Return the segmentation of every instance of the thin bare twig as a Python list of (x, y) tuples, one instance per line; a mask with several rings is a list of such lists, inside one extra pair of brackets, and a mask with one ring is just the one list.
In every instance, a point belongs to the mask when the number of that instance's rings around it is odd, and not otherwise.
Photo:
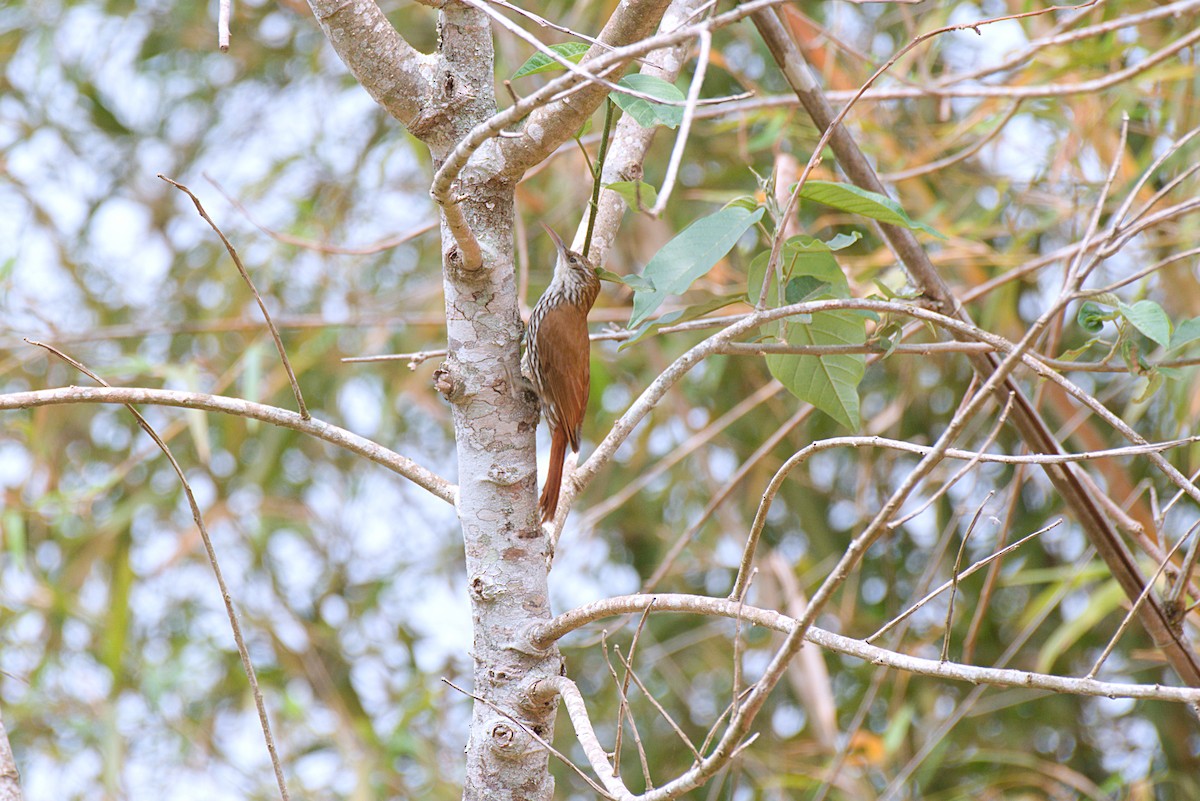
[(1094, 678), (1136, 615), (1139, 608), (1153, 590), (1155, 583), (1167, 566), (1171, 564), (1171, 559), (1187, 539), (1200, 528), (1199, 520), (1180, 538), (1160, 562), (1156, 571), (1147, 581), (1144, 589), (1131, 606), (1118, 628), (1088, 673), (1085, 678)]
[[(618, 658), (626, 668), (627, 676), (630, 676), (651, 704), (659, 713), (693, 755), (696, 762), (701, 759), (700, 753), (682, 729), (637, 676), (632, 667), (631, 660), (623, 659), (618, 650), (617, 654)], [(647, 787), (653, 788), (652, 782)]]
[[(232, 596), (226, 583), (210, 536), (202, 516), (200, 508), (184, 472), (169, 447), (136, 408), (131, 403), (124, 403), (125, 408), (133, 415), (139, 426), (155, 443), (168, 459), (182, 486), (195, 523), (201, 536), (208, 560), (213, 571), (222, 597), (237, 649), (252, 692), (260, 723), (281, 796), (284, 801), (290, 798), (275, 744), (265, 703), (233, 603)], [(110, 386), (105, 380), (78, 361), (50, 345), (30, 340), (30, 344), (44, 349), (58, 357), (106, 388)]]
[(159, 173), (157, 177), (173, 186), (187, 195), (193, 202), (199, 214), (210, 226), (219, 237), (253, 295), (263, 315), (271, 334), (292, 388), (301, 418), (307, 422), (311, 417), (303, 398), (296, 376), (288, 359), (279, 333), (260, 294), (254, 284), (233, 245), (207, 213), (198, 197), (187, 187)]
[(976, 526), (985, 506), (994, 495), (994, 491), (989, 491), (984, 500), (979, 506), (961, 541), (952, 571), (951, 583), (940, 658), (942, 662), (948, 661), (949, 648), (955, 603), (959, 580), (962, 561), (968, 541)]
[[(878, 801), (893, 801), (904, 787), (908, 786), (910, 777), (957, 723), (971, 710), (987, 688), (978, 685), (927, 738), (917, 753), (913, 755), (885, 789)], [(1071, 578), (1061, 583), (1050, 598), (1007, 646), (997, 661), (997, 667), (1002, 668), (1021, 652), (1028, 641), (1073, 587), (1075, 579), (1080, 575), (1095, 554), (1095, 548), (1090, 546), (1078, 562), (1078, 566)]]
[(612, 755), (613, 775), (619, 778), (621, 771), (621, 754), (624, 722), (628, 720), (642, 766), (643, 772), (648, 787), (650, 782), (649, 768), (635, 718), (629, 711), (629, 703), (626, 689), (617, 673), (610, 657), (607, 639), (607, 630), (601, 632), (601, 646), (604, 660), (618, 693), (619, 702)]
[[(822, 648), (884, 666), (933, 677), (999, 686), (1023, 687), (1071, 694), (1152, 699), (1192, 704), (1200, 703), (1200, 688), (1142, 684), (1116, 683), (998, 668), (973, 666), (910, 656), (812, 626), (804, 639)], [(729, 599), (684, 594), (658, 593), (653, 595), (639, 594), (607, 598), (568, 611), (530, 629), (530, 642), (536, 646), (545, 646), (582, 627), (605, 618), (639, 612), (653, 599), (656, 613), (682, 613), (734, 618), (738, 613), (738, 603)], [(741, 612), (745, 620), (754, 625), (785, 633), (794, 632), (796, 619), (773, 610), (744, 605)], [(666, 799), (672, 787), (668, 783), (646, 799)]]
[(593, 526), (611, 512), (621, 507), (627, 501), (684, 459), (701, 448), (742, 417), (782, 390), (782, 384), (772, 379), (744, 398), (733, 407), (699, 431), (648, 469), (642, 471), (618, 490), (586, 510), (581, 519), (580, 526), (585, 529)]
[(735, 617), (734, 650), (732, 661), (732, 672), (733, 676), (731, 684), (732, 695), (731, 704), (731, 713), (736, 714), (739, 708), (741, 677), (742, 639), (742, 623), (741, 610), (744, 604), (745, 597), (758, 570), (752, 570), (743, 589), (736, 598), (738, 611)]
[(405, 232), (373, 244), (356, 247), (340, 246), (294, 236), (270, 228), (258, 221), (242, 203), (223, 188), (221, 184), (208, 174), (203, 172), (203, 177), (237, 210), (255, 227), (265, 234), (282, 243), (309, 250), (332, 255), (372, 255), (401, 245), (437, 227), (437, 220), (432, 220), (419, 225)]
[(228, 52), (230, 45), (230, 26), (231, 0), (220, 0), (218, 7), (218, 44), (220, 52)]
[(0, 394), (0, 410), (30, 408), (39, 406), (84, 403), (149, 404), (202, 410), (258, 420), (277, 426), (305, 433), (362, 456), (408, 479), (437, 497), (453, 505), (457, 503), (457, 486), (410, 459), (351, 432), (315, 418), (305, 421), (297, 413), (276, 407), (224, 396), (168, 390), (123, 387), (99, 388), (72, 386), (52, 389)]
[(879, 175), (880, 180), (891, 183), (907, 180), (941, 170), (972, 157), (1003, 132), (1007, 124), (1017, 113), (1021, 107), (1022, 99), (1017, 99), (997, 124), (985, 135), (955, 154), (912, 168), (888, 173), (883, 173)]
[[(626, 667), (625, 677), (621, 685), (621, 691), (622, 697), (627, 699), (628, 687), (633, 676), (631, 667), (641, 635), (649, 617), (650, 607), (648, 606), (641, 616), (631, 640), (628, 661), (622, 660)], [(639, 756), (647, 786), (652, 786), (647, 758), (631, 716), (631, 725), (634, 725), (634, 732), (638, 747)], [(614, 766), (616, 769), (619, 756), (619, 748), (615, 748)], [(619, 659), (621, 659), (619, 649), (616, 651)], [(618, 731), (618, 744), (620, 731)]]
[(700, 46), (695, 69), (688, 93), (683, 117), (662, 185), (656, 203), (650, 211), (651, 215), (657, 217), (662, 214), (673, 190), (680, 163), (689, 137), (694, 115), (710, 57), (712, 35), (708, 30), (702, 30), (699, 35)]
[[(961, 581), (986, 566), (1021, 547), (1022, 545), (1062, 524), (1062, 519), (1058, 519), (1046, 526), (1037, 530), (1015, 542), (1006, 546), (973, 564), (964, 571), (958, 574), (958, 579)], [(863, 639), (864, 642), (872, 643), (903, 621), (907, 619), (931, 600), (953, 586), (952, 582), (947, 581), (927, 594), (900, 614), (896, 616), (874, 633)]]

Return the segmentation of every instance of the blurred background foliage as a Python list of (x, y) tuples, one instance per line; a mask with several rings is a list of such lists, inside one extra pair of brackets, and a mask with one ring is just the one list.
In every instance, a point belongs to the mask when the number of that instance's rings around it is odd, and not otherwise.
[[(341, 358), (442, 347), (440, 272), (427, 153), (372, 103), (330, 51), (302, 2), (235, 2), (232, 51), (216, 52), (215, 4), (145, 0), (39, 0), (0, 7), (0, 389), (7, 392), (89, 382), (21, 338), (52, 341), (116, 384), (204, 391), (289, 406), (294, 402), (252, 299), (214, 235), (159, 172), (191, 186), (236, 246), (275, 314), (313, 414), (379, 441), (454, 479), (448, 410), (429, 384), (436, 361), (345, 364)], [(268, 798), (276, 791), (218, 590), (174, 473), (122, 408), (58, 405), (0, 419), (0, 700), (29, 798)], [(454, 511), (380, 468), (299, 435), (241, 419), (152, 408), (142, 410), (175, 450), (200, 498), (259, 670), (295, 798), (457, 798), (469, 703), (437, 680), (470, 680), (470, 625)], [(827, 656), (828, 684), (809, 664), (771, 698), (757, 744), (699, 798), (810, 798), (830, 773), (832, 738), (862, 718), (828, 798), (871, 798), (891, 782), (898, 798), (1200, 798), (1200, 735), (1179, 706), (986, 690), (881, 672), (854, 660)], [(849, 120), (907, 211), (949, 236), (928, 246), (949, 280), (966, 291), (1081, 238), (1107, 164), (1118, 159), (1117, 199), (1172, 138), (1200, 123), (1194, 48), (1104, 91), (1032, 99), (927, 97), (860, 104)], [(728, 593), (744, 533), (772, 471), (810, 440), (847, 433), (780, 391), (738, 407), (771, 379), (759, 358), (717, 357), (692, 372), (636, 432), (576, 506), (551, 574), (555, 610), (644, 587), (681, 535), (688, 545), (655, 583), (663, 591)], [(1124, 601), (1070, 519), (1004, 561), (994, 577), (964, 580), (951, 635), (951, 658), (1083, 675), (1122, 619)], [(984, 510), (965, 550), (972, 561), (1058, 518), (1063, 505), (1037, 472), (984, 465), (873, 550), (819, 624), (864, 637), (947, 576), (976, 509)], [(763, 565), (750, 601), (779, 607), (793, 585), (811, 590), (913, 462), (912, 457), (867, 450), (825, 452), (791, 475), (769, 516)], [(738, 194), (751, 194), (787, 153), (806, 159), (818, 135), (795, 109), (770, 104), (699, 120), (666, 218), (628, 217), (607, 268), (634, 273), (674, 232)], [(830, 89), (852, 90), (912, 36), (942, 25), (1027, 9), (1025, 3), (924, 3), (913, 5), (796, 4), (788, 15)], [(660, 615), (643, 629), (634, 660), (648, 688), (696, 742), (728, 704), (732, 624)], [(864, 430), (916, 442), (933, 441), (971, 380), (963, 358), (895, 356), (869, 368), (862, 389)], [(989, 82), (1060, 87), (1106, 76), (1142, 60), (1197, 24), (1195, 11), (1049, 49)], [(549, 278), (552, 248), (535, 223), (571, 228), (585, 209), (586, 167), (572, 144), (518, 188), (520, 258), (531, 304)], [(901, 61), (880, 86), (907, 87), (991, 65), (1051, 29), (1059, 14), (943, 36)], [(657, 372), (702, 335), (677, 334), (593, 348), (593, 417), (583, 434), (594, 443)], [(1192, 367), (1139, 401), (1146, 378), (1113, 372), (1074, 375), (1151, 440), (1193, 434), (1198, 393)], [(704, 94), (781, 94), (786, 87), (748, 23), (720, 32)], [(821, 236), (860, 229), (865, 238), (839, 258), (860, 296), (904, 280), (871, 228), (819, 205), (801, 205), (799, 230)], [(971, 305), (981, 326), (1016, 339), (1061, 280), (1061, 261), (994, 289)], [(618, 701), (596, 628), (566, 642), (567, 663), (610, 744)], [(1139, 522), (1174, 491), (1140, 459), (1094, 464), (1093, 478)], [(1104, 266), (1099, 285), (1196, 243), (1197, 220), (1184, 216), (1154, 230)], [(1200, 313), (1194, 258), (1123, 290), (1125, 301), (1153, 298), (1178, 321)], [(664, 781), (691, 759), (636, 687), (630, 693), (654, 780)], [(1162, 682), (1167, 673), (1144, 634), (1131, 629), (1100, 675), (1111, 680)], [(1040, 402), (1074, 448), (1121, 444), (1048, 390)], [(897, 648), (936, 657), (946, 614), (944, 599), (915, 615)], [(750, 238), (694, 289), (695, 300), (744, 290)], [(384, 2), (386, 13), (416, 46), (434, 47), (434, 12), (412, 3)], [(541, 14), (595, 32), (614, 3), (549, 2)], [(1183, 503), (1145, 537), (1172, 545), (1198, 516)], [(598, 324), (627, 320), (629, 298), (609, 284), (592, 318)], [(748, 678), (770, 657), (771, 636), (740, 631)], [(506, 78), (530, 55), (526, 46), (499, 34), (497, 77)], [(896, 175), (977, 144), (1003, 126), (975, 155), (916, 178)], [(1139, 201), (1198, 160), (1194, 146), (1173, 157)], [(647, 182), (661, 182), (672, 138), (660, 135), (646, 164)], [(824, 694), (837, 709), (836, 730), (820, 725), (804, 693)], [(555, 765), (562, 797), (591, 797), (575, 776)], [(609, 625), (608, 640), (627, 654), (635, 622)], [(1088, 23), (1156, 7), (1102, 4)], [(702, 510), (745, 467), (729, 498), (702, 524)], [(1067, 320), (1058, 352), (1082, 345), (1087, 336)], [(1169, 455), (1189, 475), (1200, 457), (1194, 446)], [(637, 758), (627, 735), (625, 773), (636, 790)], [(1187, 177), (1171, 197), (1196, 196), (1197, 180)], [(967, 440), (981, 444), (992, 422), (981, 419)], [(558, 745), (580, 758), (563, 721)], [(1122, 113), (1133, 120), (1123, 151), (1118, 134)], [(995, 447), (1020, 447), (1006, 429)], [(779, 443), (747, 462), (773, 433)]]

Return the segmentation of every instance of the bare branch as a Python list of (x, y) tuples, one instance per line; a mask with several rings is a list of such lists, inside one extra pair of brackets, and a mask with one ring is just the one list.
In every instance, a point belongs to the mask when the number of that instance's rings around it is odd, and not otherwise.
[(375, 243), (356, 247), (334, 245), (323, 242), (301, 238), (269, 228), (258, 221), (242, 203), (223, 188), (220, 183), (205, 172), (204, 176), (219, 193), (257, 229), (279, 242), (301, 248), (331, 255), (372, 255), (399, 246), (437, 227), (438, 223), (434, 220), (416, 226), (403, 233)]
[(230, 45), (230, 25), (229, 25), (231, 6), (231, 0), (219, 0), (218, 11), (218, 47), (221, 52), (228, 52)]
[[(223, 575), (210, 535), (204, 522), (200, 507), (183, 470), (167, 444), (132, 404), (124, 403), (125, 407), (134, 417), (138, 425), (154, 442), (167, 458), (180, 482), (203, 543), (209, 563), (214, 573), (222, 598), (238, 652), (251, 690), (268, 752), (282, 800), (289, 801), (289, 794), (281, 763), (276, 748), (264, 699), (233, 603), (233, 599)], [(110, 387), (102, 378), (82, 364), (54, 347), (40, 342), (30, 342), (57, 356), (105, 387)]]
[[(980, 569), (1017, 549), (1027, 542), (1061, 525), (1063, 519), (1059, 519), (1046, 526), (997, 551), (973, 564), (957, 575), (958, 580), (965, 579)], [(870, 644), (908, 618), (934, 598), (946, 590), (954, 586), (954, 581), (947, 581), (924, 596), (875, 632), (863, 640)]]
[(711, 46), (711, 32), (701, 31), (699, 37), (700, 45), (696, 68), (690, 85), (684, 114), (657, 201), (650, 212), (654, 216), (660, 216), (665, 209), (670, 197), (689, 136), (697, 104), (709, 61)]
[(373, 0), (308, 0), (315, 17), (337, 54), (374, 100), (418, 138), (430, 135), (429, 124), (434, 113), (429, 107), (432, 97), (431, 83), (436, 59), (414, 49), (396, 30)]
[(948, 661), (954, 610), (956, 597), (961, 574), (961, 565), (970, 536), (974, 532), (983, 510), (994, 494), (994, 490), (989, 491), (983, 502), (979, 505), (973, 518), (962, 538), (952, 570), (950, 591), (948, 599), (943, 641), (940, 657), (941, 662)]
[(490, 700), (469, 692), (443, 677), (442, 682), (461, 694), (474, 700), (486, 706), (518, 726), (523, 732), (551, 754), (574, 771), (594, 790), (604, 798), (612, 799), (614, 797), (609, 794), (582, 771), (577, 765), (556, 749), (523, 721), (514, 715), (502, 709)]
[(1115, 632), (1087, 674), (1085, 678), (1094, 678), (1136, 615), (1139, 609), (1154, 588), (1155, 583), (1162, 574), (1180, 548), (1200, 527), (1199, 520), (1180, 538), (1160, 562), (1154, 574), (1149, 578), (1143, 591), (1133, 603)]
[[(540, 102), (534, 107), (522, 129), (522, 137), (504, 140), (500, 146), (510, 175), (518, 175), (542, 160), (570, 137), (599, 106), (609, 92), (604, 86), (590, 83), (572, 97), (569, 103), (563, 102), (550, 106)], [(644, 55), (655, 47), (644, 47), (645, 41), (656, 29), (668, 5), (668, 0), (621, 0), (598, 38), (608, 49), (595, 44), (583, 58), (579, 66), (582, 71), (617, 79), (625, 63), (632, 57)], [(581, 79), (576, 75), (568, 75), (562, 89), (572, 88)], [(628, 52), (623, 58), (613, 57), (632, 49), (624, 46), (636, 43), (638, 52)]]
[(239, 273), (251, 291), (263, 315), (290, 383), (302, 419), (309, 420), (311, 416), (304, 401), (296, 376), (289, 361), (279, 333), (262, 298), (253, 282), (233, 245), (206, 212), (198, 197), (187, 187), (159, 173), (157, 177), (185, 193), (193, 202), (199, 214), (210, 226), (219, 237), (233, 261)]
[(579, 742), (593, 770), (603, 785), (603, 789), (610, 797), (623, 801), (632, 801), (636, 798), (624, 785), (609, 762), (607, 754), (597, 737), (588, 715), (585, 702), (575, 683), (563, 676), (545, 678), (535, 681), (528, 694), (534, 698), (557, 695), (561, 697)]
[(426, 468), (372, 441), (334, 425), (312, 418), (305, 420), (296, 413), (280, 408), (229, 397), (208, 394), (144, 388), (85, 388), (72, 386), (63, 388), (0, 394), (0, 410), (28, 409), (41, 406), (86, 403), (148, 404), (196, 409), (255, 419), (274, 425), (311, 435), (364, 457), (406, 478), (453, 506), (457, 501), (457, 487)]
[[(618, 658), (626, 669), (628, 675), (639, 688), (648, 701), (663, 718), (681, 741), (693, 755), (694, 759), (698, 761), (702, 758), (699, 752), (683, 730), (633, 671), (631, 660), (623, 658), (618, 651)], [(653, 784), (648, 781), (647, 785), (652, 788)]]
[(20, 774), (15, 761), (7, 733), (2, 718), (0, 718), (0, 801), (23, 801), (23, 796), (20, 785)]
[[(845, 172), (857, 186), (886, 195), (887, 191), (845, 127), (836, 124), (833, 110), (808, 71), (804, 56), (782, 27), (776, 13), (755, 14), (755, 21), (801, 102), (819, 130), (832, 132), (829, 142)], [(1068, 464), (1047, 469), (1047, 475), (1060, 494), (1076, 512), (1088, 536), (1128, 596), (1135, 599), (1146, 585), (1135, 561), (1082, 480)], [(987, 388), (1014, 397), (1014, 423), (1032, 450), (1049, 453), (1062, 447), (1032, 404), (1006, 375), (1020, 359), (1030, 365), (1023, 352), (1058, 313), (1076, 284), (1036, 321), (1014, 351), (1002, 359), (986, 354), (972, 355), (971, 362)], [(911, 230), (881, 223), (880, 232), (903, 263), (914, 284), (959, 319), (970, 321), (961, 303), (945, 283)], [(1153, 599), (1141, 608), (1144, 627), (1181, 677), (1190, 684), (1200, 684), (1200, 663), (1192, 649), (1180, 639), (1159, 603)], [(1047, 376), (1090, 407), (1135, 444), (1142, 438), (1096, 401), (1050, 370)], [(1183, 476), (1161, 456), (1149, 455), (1152, 462), (1183, 490), (1200, 499), (1200, 490), (1186, 484)], [(1139, 64), (1155, 63), (1200, 37), (1200, 30), (1195, 30)], [(847, 567), (857, 561), (851, 552), (842, 560)], [(820, 590), (812, 602), (820, 608)], [(917, 473), (928, 468), (924, 459)]]
[[(1149, 699), (1195, 704), (1200, 703), (1200, 688), (1101, 682), (1092, 679), (1064, 677), (1023, 671), (972, 666), (909, 656), (811, 626), (806, 640), (830, 651), (859, 658), (872, 663), (927, 676), (987, 685), (1032, 688), (1062, 693), (1115, 698), (1119, 697)], [(531, 643), (541, 646), (554, 642), (570, 632), (596, 621), (610, 617), (641, 612), (652, 602), (656, 613), (685, 613), (734, 618), (739, 614), (737, 602), (729, 599), (682, 594), (641, 594), (611, 597), (569, 611), (531, 630)], [(744, 605), (740, 614), (749, 623), (776, 631), (787, 633), (795, 630), (798, 620), (775, 611)], [(661, 795), (646, 794), (645, 799), (671, 797), (665, 792)], [(659, 791), (666, 791), (670, 785), (664, 785)]]

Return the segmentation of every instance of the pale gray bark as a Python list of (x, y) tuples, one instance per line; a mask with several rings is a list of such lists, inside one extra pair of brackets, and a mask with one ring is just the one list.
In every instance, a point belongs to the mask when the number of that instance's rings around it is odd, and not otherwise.
[(19, 780), (19, 774), (2, 719), (0, 719), (0, 801), (22, 801), (23, 797)]
[[(547, 595), (547, 543), (536, 517), (536, 401), (517, 384), (521, 332), (513, 254), (514, 186), (524, 172), (564, 142), (603, 101), (607, 90), (590, 85), (563, 102), (536, 109), (523, 123), (521, 138), (489, 139), (470, 155), (453, 188), (454, 215), (441, 221), (448, 354), (436, 377), (437, 388), (452, 405), (458, 460), (457, 508), (464, 538), (468, 591), (473, 611), (474, 694), (484, 701), (475, 703), (466, 757), (465, 799), (551, 799), (554, 787), (546, 751), (530, 733), (551, 740), (556, 703), (522, 707), (521, 690), (534, 681), (559, 675), (563, 663), (555, 647), (540, 651), (524, 646), (527, 627), (550, 619)], [(378, 102), (430, 148), (436, 170), (465, 136), (497, 113), (491, 22), (483, 12), (453, 1), (440, 8), (438, 51), (425, 56), (408, 45), (371, 0), (309, 0), (320, 23), (339, 56)], [(668, 0), (622, 0), (600, 38), (614, 46), (635, 41), (655, 31)], [(468, 269), (455, 237), (465, 221), (472, 249), (477, 242), (479, 269)], [(499, 710), (522, 720), (519, 725)]]

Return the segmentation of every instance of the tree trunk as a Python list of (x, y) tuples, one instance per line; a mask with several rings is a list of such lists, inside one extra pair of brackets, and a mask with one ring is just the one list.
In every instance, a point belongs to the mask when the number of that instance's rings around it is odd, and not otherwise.
[[(474, 693), (477, 699), (467, 747), (464, 799), (551, 799), (555, 785), (548, 769), (548, 753), (518, 724), (498, 710), (514, 715), (543, 739), (553, 738), (553, 708), (521, 710), (520, 695), (525, 682), (560, 674), (561, 660), (556, 649), (534, 655), (513, 648), (527, 624), (548, 619), (546, 542), (535, 514), (537, 405), (517, 382), (522, 324), (519, 314), (513, 255), (514, 186), (506, 178), (480, 174), (468, 166), (457, 189), (464, 214), (484, 253), (482, 268), (464, 271), (454, 238), (443, 224), (443, 263), (448, 355), (439, 375), (439, 388), (451, 403), (458, 457), (458, 513), (465, 545), (466, 569), (473, 623)], [(489, 20), (482, 12), (452, 3), (441, 11), (436, 87), (452, 116), (447, 127), (454, 135), (435, 144), (435, 168), (470, 129), (495, 113), (493, 52)]]

